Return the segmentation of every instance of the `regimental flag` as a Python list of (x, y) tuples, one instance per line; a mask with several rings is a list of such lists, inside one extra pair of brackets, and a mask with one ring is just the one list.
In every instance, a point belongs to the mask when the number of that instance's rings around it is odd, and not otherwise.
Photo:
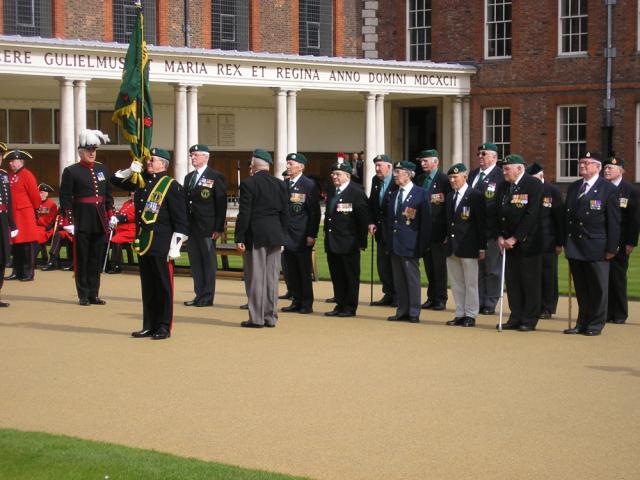
[[(132, 33), (127, 51), (120, 90), (115, 105), (112, 121), (119, 125), (124, 136), (130, 143), (132, 158), (142, 164), (150, 155), (149, 149), (152, 143), (153, 119), (149, 80), (149, 60), (147, 46), (144, 37), (144, 22), (141, 3), (138, 1), (136, 22)], [(132, 182), (140, 187), (144, 187), (144, 182), (140, 174), (134, 173), (132, 177)]]

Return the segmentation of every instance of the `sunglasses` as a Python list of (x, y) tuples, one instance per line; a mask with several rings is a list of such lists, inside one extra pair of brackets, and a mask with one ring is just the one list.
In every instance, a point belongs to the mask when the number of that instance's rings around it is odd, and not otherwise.
[(488, 153), (485, 151), (480, 151), (479, 153), (478, 151), (478, 156), (484, 156)]

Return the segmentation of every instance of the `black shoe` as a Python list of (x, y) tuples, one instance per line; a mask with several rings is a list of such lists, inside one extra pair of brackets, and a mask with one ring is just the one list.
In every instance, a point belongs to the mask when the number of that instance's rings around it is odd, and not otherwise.
[(418, 323), (420, 322), (419, 317), (415, 316), (409, 316), (408, 318), (408, 322), (411, 323)]
[(339, 317), (355, 317), (356, 313), (355, 312), (347, 311), (342, 311), (344, 312), (340, 312), (336, 315)]
[(248, 304), (244, 304), (239, 307), (239, 308), (244, 310), (248, 310), (249, 308)]
[(283, 307), (281, 309), (282, 312), (296, 312), (300, 310), (300, 308), (299, 306), (295, 304), (291, 304), (291, 305)]
[(303, 314), (309, 314), (313, 313), (313, 309), (310, 307), (301, 307), (298, 309), (298, 313)]
[(12, 280), (18, 280), (19, 278), (19, 277), (16, 273), (12, 273), (12, 274), (6, 277), (5, 276), (5, 280), (11, 281)]
[(479, 313), (483, 314), (484, 315), (491, 315), (495, 314), (495, 309), (494, 309), (487, 307), (482, 307)]
[(618, 324), (624, 324), (626, 321), (626, 319), (613, 319), (612, 318), (611, 323)]
[(119, 266), (114, 266), (114, 267), (107, 271), (106, 273), (111, 274), (118, 274), (122, 273), (122, 268)]
[(193, 306), (200, 307), (204, 307), (213, 306), (213, 301), (211, 300), (209, 301), (202, 301), (198, 302)]
[(393, 315), (388, 317), (387, 320), (390, 321), (401, 321), (408, 320), (408, 315), (404, 314), (406, 315)]
[(169, 338), (171, 335), (169, 331), (163, 328), (160, 328), (162, 329), (158, 329), (155, 333), (154, 332), (151, 338), (154, 340), (161, 340)]
[[(515, 330), (519, 329), (520, 325), (516, 324), (512, 324), (508, 322), (503, 324), (502, 325), (502, 330)], [(499, 324), (496, 324), (496, 329), (499, 329)]]
[(9, 307), (10, 304), (9, 303), (0, 301), (0, 308), (4, 308)]
[(463, 317), (462, 321), (460, 325), (463, 327), (474, 327), (476, 323), (475, 319), (471, 317)]
[(197, 300), (193, 299), (194, 300), (185, 301), (182, 303), (186, 306), (196, 306), (198, 302)]
[(455, 318), (451, 320), (446, 322), (446, 325), (451, 326), (461, 326), (466, 317), (453, 317)]
[(105, 305), (106, 303), (107, 302), (98, 297), (89, 297), (88, 301), (89, 301), (90, 304), (97, 305)]
[(552, 315), (551, 312), (547, 311), (543, 311), (540, 315), (539, 319), (551, 319)]
[(29, 276), (21, 277), (19, 280), (23, 282), (33, 281), (34, 280), (34, 276), (32, 275)]
[(588, 329), (586, 330), (585, 330), (583, 334), (586, 336), (597, 336), (601, 334), (601, 332), (600, 330)]
[(577, 327), (577, 326), (569, 329), (566, 329), (562, 332), (565, 334), (572, 335), (585, 333), (585, 330)]
[(371, 302), (371, 306), (388, 306), (392, 304), (393, 303), (393, 299), (392, 297), (384, 296), (383, 298), (377, 301), (375, 301)]
[(535, 331), (535, 327), (527, 325), (521, 325), (518, 327), (518, 331), (523, 332)]
[(147, 329), (144, 329), (130, 333), (133, 338), (142, 338), (154, 336), (155, 330)]
[(329, 311), (324, 313), (324, 316), (333, 317), (337, 316), (341, 313), (337, 310), (335, 309), (331, 311)]
[(269, 328), (275, 328), (276, 325), (274, 324), (269, 324), (265, 323), (264, 327)]
[(58, 269), (58, 267), (55, 263), (51, 262), (50, 262), (40, 269), (43, 271), (50, 271)]
[(421, 305), (421, 309), (430, 309), (433, 307), (434, 303), (432, 300), (428, 300)]
[(446, 305), (444, 303), (440, 302), (434, 302), (432, 307), (430, 308), (433, 310), (438, 311), (442, 311), (446, 309)]
[(73, 264), (70, 265), (62, 268), (64, 269), (61, 270), (66, 271), (72, 271), (74, 270), (73, 265)]
[(291, 299), (293, 295), (289, 292), (288, 291), (284, 294), (279, 296), (278, 299), (284, 299), (282, 300)]
[(336, 298), (334, 297), (330, 297), (332, 298), (327, 298), (325, 301), (325, 303), (336, 303)]
[(91, 304), (88, 298), (80, 298), (78, 302), (79, 305), (84, 306), (88, 306)]
[(250, 321), (244, 321), (239, 325), (244, 328), (262, 328), (265, 326), (263, 325), (254, 323)]

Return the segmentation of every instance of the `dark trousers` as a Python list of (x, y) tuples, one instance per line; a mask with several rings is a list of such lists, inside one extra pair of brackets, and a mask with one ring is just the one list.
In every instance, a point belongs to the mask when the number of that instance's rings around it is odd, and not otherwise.
[(437, 244), (431, 243), (423, 258), (428, 281), (427, 294), (427, 299), (437, 303), (446, 304), (448, 298), (447, 289), (447, 271), (446, 260), (447, 256), (444, 244)]
[(18, 278), (34, 277), (35, 262), (38, 246), (37, 242), (24, 242), (22, 243), (13, 244), (11, 248), (12, 252), (12, 262), (13, 274), (17, 275)]
[(139, 268), (141, 284), (143, 308), (143, 329), (155, 331), (160, 329), (164, 329), (170, 332), (172, 327), (173, 317), (173, 263), (167, 260), (165, 256), (157, 256), (143, 255), (139, 257)]
[(604, 261), (599, 261), (593, 262), (569, 259), (569, 264), (574, 283), (576, 296), (579, 308), (576, 326), (579, 330), (585, 330), (587, 329), (599, 331), (603, 329), (606, 320), (608, 300), (608, 280), (609, 276), (610, 262)]
[(75, 280), (78, 298), (82, 299), (99, 297), (101, 263), (105, 249), (105, 236), (104, 232), (92, 232), (76, 231), (74, 239)]
[(288, 291), (292, 296), (292, 303), (300, 307), (312, 308), (314, 298), (312, 284), (312, 248), (308, 247), (300, 251), (295, 251), (285, 250), (283, 255), (284, 263), (285, 280), (287, 280)]
[(327, 259), (337, 305), (335, 309), (341, 312), (355, 313), (358, 305), (360, 280), (360, 249), (355, 252), (344, 254), (335, 254), (327, 251)]
[(376, 261), (378, 273), (382, 284), (382, 291), (385, 297), (396, 298), (396, 292), (394, 284), (391, 256), (386, 250), (387, 246), (382, 242), (378, 241), (377, 244), (377, 252), (376, 250), (377, 257)]
[(607, 320), (617, 323), (623, 323), (627, 320), (628, 316), (627, 281), (627, 274), (629, 263), (629, 257), (622, 246), (620, 250), (617, 254), (610, 262), (609, 282), (608, 291), (609, 296), (607, 314)]
[(558, 256), (554, 252), (550, 253), (546, 253), (542, 255), (541, 296), (541, 311), (555, 314), (556, 312), (559, 295), (558, 290)]
[(507, 250), (507, 254), (505, 270), (505, 278), (510, 314), (508, 323), (512, 325), (523, 325), (531, 327), (536, 327), (540, 315), (541, 295), (541, 286), (540, 279), (542, 268), (542, 260), (541, 255), (522, 257)]
[(187, 247), (188, 256), (191, 268), (191, 272), (194, 282), (195, 302), (213, 302), (215, 293), (215, 280), (217, 269), (217, 259), (215, 242), (209, 237), (205, 236), (200, 233), (196, 233), (188, 238)]
[(392, 255), (392, 265), (395, 285), (398, 287), (397, 296), (398, 306), (396, 312), (396, 316), (402, 316), (419, 317), (421, 309), (421, 288), (420, 275), (419, 258), (403, 257)]
[(478, 280), (479, 302), (480, 307), (486, 307), (490, 309), (495, 309), (500, 296), (501, 274), (501, 265), (502, 257), (497, 243), (497, 239), (487, 239), (487, 248), (484, 260), (479, 261)]

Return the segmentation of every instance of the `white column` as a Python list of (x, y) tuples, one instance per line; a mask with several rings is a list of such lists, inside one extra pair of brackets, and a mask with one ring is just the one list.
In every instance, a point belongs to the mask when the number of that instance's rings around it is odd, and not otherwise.
[(376, 155), (383, 154), (385, 153), (385, 123), (384, 102), (384, 98), (386, 94), (377, 94), (375, 102), (376, 128)]
[(370, 92), (364, 94), (366, 101), (365, 132), (365, 155), (363, 173), (364, 177), (363, 182), (365, 188), (365, 192), (369, 195), (372, 186), (371, 181), (372, 176), (371, 172), (374, 172), (374, 164), (373, 159), (377, 154), (376, 150), (377, 146), (376, 137), (376, 130), (377, 126), (376, 119), (376, 95)]
[(463, 97), (462, 110), (462, 161), (468, 168), (470, 165), (470, 96)]
[[(83, 130), (87, 128), (86, 123), (86, 80), (76, 80), (74, 83), (74, 97), (75, 105), (74, 109), (75, 113), (75, 124), (74, 145), (77, 149), (79, 137), (79, 133)], [(115, 139), (111, 140), (115, 142)]]
[(274, 174), (276, 177), (281, 178), (281, 174), (286, 167), (286, 150), (288, 145), (287, 140), (287, 90), (280, 88), (274, 89), (276, 98), (276, 124), (274, 162)]
[(289, 90), (287, 93), (287, 153), (297, 152), (297, 90)]
[(188, 118), (187, 125), (187, 148), (195, 144), (199, 143), (198, 120), (198, 86), (194, 85), (187, 86), (187, 114)]
[(60, 126), (59, 139), (60, 143), (59, 156), (59, 171), (61, 176), (64, 168), (75, 163), (76, 161), (75, 143), (74, 106), (73, 80), (62, 77), (57, 77), (60, 84)]
[(462, 129), (462, 97), (456, 96), (453, 100), (452, 106), (453, 112), (453, 122), (452, 129), (453, 133), (452, 142), (452, 153), (451, 160), (452, 164), (458, 163), (462, 162), (462, 136), (463, 138)]
[(189, 170), (187, 135), (187, 127), (188, 123), (186, 87), (182, 84), (173, 84), (175, 93), (174, 122), (174, 152), (173, 156), (174, 166), (174, 177), (178, 182), (182, 183)]

